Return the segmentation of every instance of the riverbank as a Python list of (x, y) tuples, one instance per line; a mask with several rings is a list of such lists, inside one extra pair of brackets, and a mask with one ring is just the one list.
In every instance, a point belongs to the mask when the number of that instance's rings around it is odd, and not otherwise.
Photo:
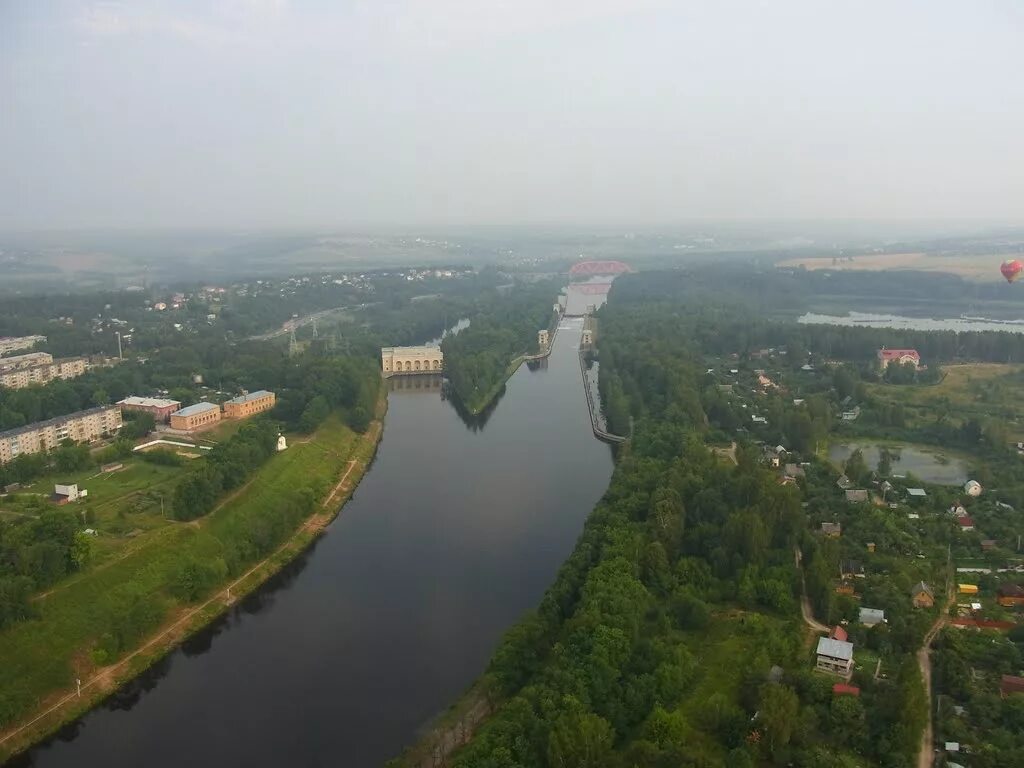
[[(306, 550), (345, 504), (363, 476), (377, 450), (387, 406), (386, 393), (381, 389), (374, 418), (364, 435), (356, 435), (332, 417), (310, 437), (295, 441), (286, 451), (273, 457), (238, 494), (228, 498), (203, 519), (174, 527), (172, 536), (163, 536), (111, 568), (68, 585), (48, 598), (37, 619), (4, 632), (0, 660), (15, 674), (23, 672), (20, 691), (5, 690), (4, 703), (10, 708), (18, 702), (11, 694), (34, 697), (38, 706), (0, 733), (0, 763), (73, 722), (231, 608)], [(232, 532), (245, 529), (268, 510), (286, 509), (289, 501), (308, 488), (315, 498), (311, 513), (304, 514), (271, 552), (225, 582), (197, 604), (177, 604), (161, 616), (161, 623), (112, 664), (100, 666), (90, 656), (97, 637), (86, 635), (82, 613), (94, 612), (102, 596), (131, 580), (150, 590), (146, 597), (161, 606), (160, 590), (144, 580), (153, 579), (163, 588), (169, 561), (179, 564), (190, 557), (215, 558), (233, 543)], [(61, 685), (46, 684), (55, 674), (64, 678)]]

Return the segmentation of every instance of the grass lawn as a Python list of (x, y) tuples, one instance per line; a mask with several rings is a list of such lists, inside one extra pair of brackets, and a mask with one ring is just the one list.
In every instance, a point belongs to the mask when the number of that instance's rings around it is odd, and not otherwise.
[[(208, 562), (220, 557), (254, 525), (275, 514), (287, 515), (288, 502), (298, 489), (311, 488), (319, 501), (325, 497), (354, 457), (371, 452), (373, 447), (334, 418), (329, 419), (307, 442), (293, 441), (288, 450), (271, 457), (248, 484), (209, 515), (192, 523), (165, 522), (130, 539), (130, 543), (92, 563), (88, 570), (61, 583), (44, 598), (34, 602), (38, 617), (15, 625), (0, 634), (0, 726), (13, 722), (39, 707), (49, 695), (72, 684), (75, 677), (86, 678), (98, 669), (90, 650), (113, 623), (110, 595), (128, 586), (154, 609), (161, 622), (180, 606), (169, 590), (181, 563), (191, 559)], [(90, 480), (85, 487), (101, 489), (96, 498), (113, 505), (145, 486), (146, 480), (168, 483), (181, 469), (150, 466), (140, 461), (132, 472), (116, 473), (104, 481)], [(284, 540), (296, 528), (281, 525), (280, 540)], [(261, 558), (254, 554), (244, 566)]]

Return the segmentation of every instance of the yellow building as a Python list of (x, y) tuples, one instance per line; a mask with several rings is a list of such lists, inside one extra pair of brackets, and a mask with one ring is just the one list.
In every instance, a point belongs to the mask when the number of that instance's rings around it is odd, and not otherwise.
[(274, 393), (264, 390), (260, 390), (249, 393), (245, 393), (229, 400), (224, 403), (224, 414), (226, 418), (246, 418), (274, 408), (276, 398)]
[(221, 419), (221, 409), (216, 403), (202, 402), (182, 409), (170, 415), (170, 427), (174, 429), (186, 431), (217, 422)]
[(122, 425), (121, 409), (116, 406), (104, 406), (74, 413), (69, 415), (31, 424), (11, 430), (0, 432), (0, 464), (6, 463), (20, 455), (45, 452), (59, 445), (63, 440), (68, 439), (78, 442), (90, 442), (103, 436), (115, 433)]
[(978, 594), (980, 588), (976, 585), (970, 584), (958, 584), (959, 593), (973, 595)]

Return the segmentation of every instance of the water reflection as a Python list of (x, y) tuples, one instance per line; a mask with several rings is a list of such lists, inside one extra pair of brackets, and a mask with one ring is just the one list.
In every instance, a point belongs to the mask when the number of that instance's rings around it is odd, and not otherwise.
[(416, 391), (429, 392), (443, 392), (444, 376), (439, 373), (394, 375), (387, 379), (388, 392)]

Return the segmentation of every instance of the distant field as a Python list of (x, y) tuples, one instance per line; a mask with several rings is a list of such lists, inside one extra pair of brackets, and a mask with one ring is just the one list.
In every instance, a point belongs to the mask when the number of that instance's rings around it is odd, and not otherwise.
[(998, 268), (1004, 258), (999, 255), (945, 255), (918, 253), (900, 253), (896, 254), (871, 254), (854, 256), (852, 260), (836, 259), (830, 256), (793, 258), (778, 262), (776, 266), (790, 268), (803, 267), (809, 270), (905, 270), (946, 273), (957, 275), (966, 279), (987, 282), (1001, 279)]

